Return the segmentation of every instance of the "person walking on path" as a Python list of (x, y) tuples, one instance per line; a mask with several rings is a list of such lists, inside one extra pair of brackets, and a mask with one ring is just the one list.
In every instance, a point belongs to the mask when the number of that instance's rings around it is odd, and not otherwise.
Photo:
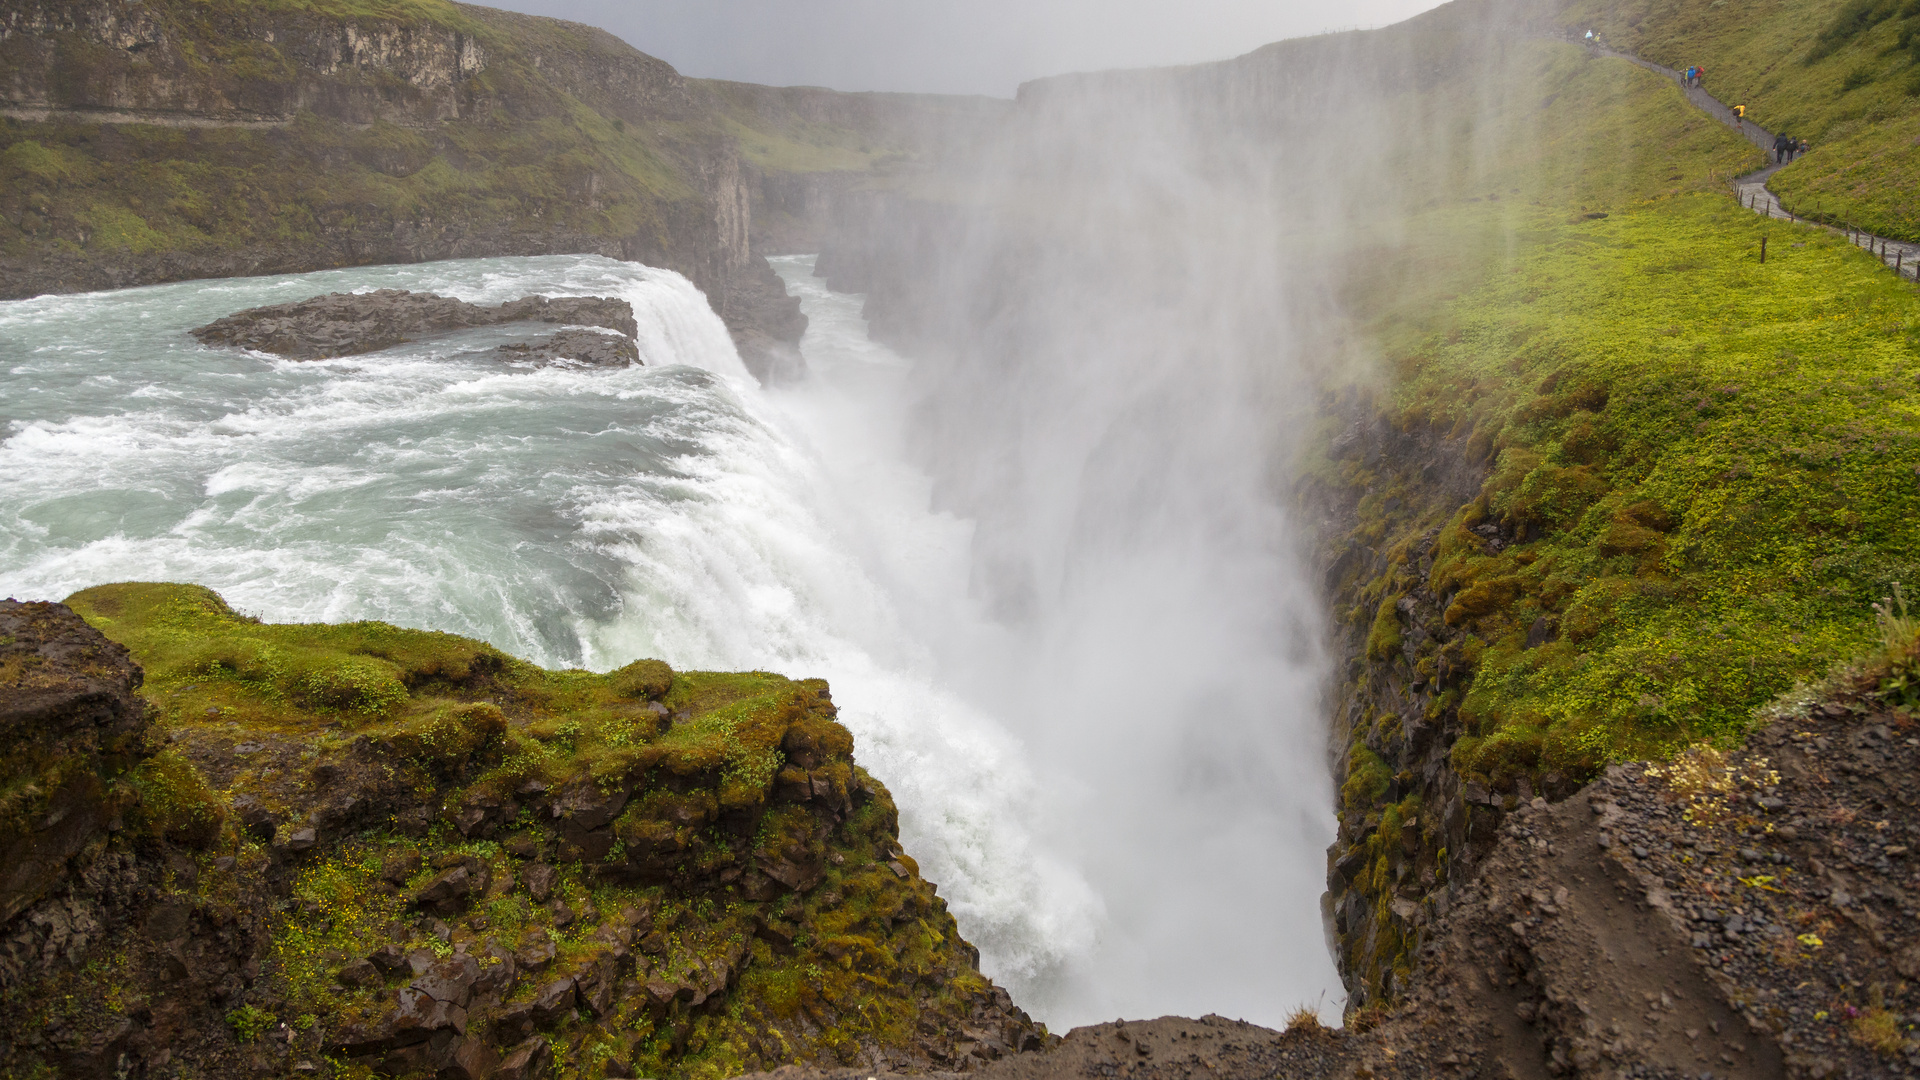
[(1697, 65), (1692, 68), (1693, 76), (1692, 85), (1696, 88), (1703, 86), (1704, 72), (1704, 68)]
[(1733, 105), (1731, 108), (1737, 127), (1744, 132), (1744, 114), (1747, 108), (1743, 105)]
[(1810, 143), (1804, 139), (1799, 139), (1795, 151), (1795, 156), (1803, 156), (1810, 148)]
[(1784, 134), (1777, 134), (1774, 142), (1773, 149), (1776, 164), (1784, 164), (1788, 159), (1788, 140)]

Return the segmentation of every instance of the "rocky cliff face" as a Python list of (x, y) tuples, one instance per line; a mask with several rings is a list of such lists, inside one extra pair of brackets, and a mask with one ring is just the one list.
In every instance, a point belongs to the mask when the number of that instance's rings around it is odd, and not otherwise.
[(384, 15), (346, 16), (296, 5), (92, 2), (66, 5), (12, 0), (0, 5), (0, 112), (13, 121), (0, 131), (0, 295), (121, 286), (191, 277), (298, 271), (346, 265), (509, 254), (595, 253), (677, 269), (704, 289), (757, 371), (799, 338), (798, 308), (750, 249), (751, 197), (735, 146), (673, 68), (591, 27), (454, 4), (402, 4)]
[(720, 1076), (790, 1062), (960, 1071), (1048, 1039), (984, 977), (941, 901), (898, 845), (891, 797), (856, 765), (824, 683), (678, 672), (645, 660), (606, 676), (542, 672), (467, 640), (376, 625), (272, 627), (236, 615), (203, 589), (147, 585), (97, 587), (62, 604), (0, 604), (0, 764), (6, 767), (9, 865), (0, 900), (0, 1072), (25, 1076), (436, 1075), (442, 1077)]

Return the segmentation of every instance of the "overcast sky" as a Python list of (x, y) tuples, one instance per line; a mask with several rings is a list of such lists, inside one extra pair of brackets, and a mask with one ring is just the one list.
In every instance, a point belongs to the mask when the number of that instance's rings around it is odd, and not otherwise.
[(688, 75), (784, 85), (822, 85), (844, 90), (901, 90), (1010, 96), (1019, 83), (1034, 76), (1107, 68), (1174, 64), (1236, 56), (1271, 41), (1326, 31), (1387, 25), (1435, 6), (1439, 0), (481, 0), (493, 6), (591, 23), (613, 32), (643, 51), (667, 60)]

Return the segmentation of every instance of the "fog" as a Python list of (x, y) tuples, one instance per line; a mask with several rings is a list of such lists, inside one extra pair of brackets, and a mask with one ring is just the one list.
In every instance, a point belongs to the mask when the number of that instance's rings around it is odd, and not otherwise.
[(1110, 1018), (1217, 1012), (1277, 1026), (1304, 1004), (1336, 1022), (1345, 996), (1329, 953), (1321, 906), (1334, 819), (1336, 675), (1324, 574), (1312, 555), (1321, 521), (1298, 487), (1317, 433), (1329, 433), (1328, 390), (1373, 384), (1374, 366), (1348, 286), (1377, 250), (1445, 185), (1483, 181), (1475, 157), (1498, 169), (1500, 145), (1522, 144), (1534, 133), (1487, 124), (1507, 90), (1438, 73), (1508, 70), (1489, 25), (1465, 19), (1440, 28), (1320, 37), (1207, 68), (1057, 79), (1027, 86), (1006, 126), (903, 192), (847, 199), (820, 265), (834, 286), (869, 292), (880, 333), (917, 360), (913, 457), (933, 477), (936, 506), (972, 522), (972, 593), (1004, 631), (1000, 638), (929, 637), (950, 683), (1019, 738), (1040, 792), (1031, 833), (1077, 873), (1101, 904), (1092, 942), (1040, 963), (1020, 963), (988, 933), (976, 936), (988, 971), (1056, 1027)]
[[(964, 599), (926, 580), (892, 588), (901, 625), (927, 653), (935, 682), (966, 706), (923, 723), (978, 716), (1017, 747), (1022, 796), (1013, 808), (1041, 866), (1024, 897), (1035, 917), (993, 921), (962, 894), (954, 909), (989, 974), (1056, 1029), (1110, 1018), (1217, 1012), (1277, 1026), (1303, 1004), (1336, 1022), (1344, 999), (1321, 910), (1334, 817), (1336, 653), (1314, 546), (1321, 523), (1301, 502), (1298, 483), (1331, 386), (1367, 384), (1373, 366), (1345, 288), (1370, 246), (1391, 237), (1456, 162), (1475, 178), (1476, 139), (1502, 94), (1492, 84), (1437, 87), (1442, 72), (1504, 71), (1500, 55), (1471, 55), (1492, 37), (1457, 12), (1444, 27), (1318, 37), (1199, 68), (1067, 77), (1025, 85), (1004, 123), (925, 159), (939, 164), (880, 191), (836, 188), (819, 270), (837, 290), (868, 294), (875, 332), (913, 361), (907, 390), (870, 403), (869, 423), (904, 426), (903, 462), (930, 478), (932, 508), (970, 529)], [(1028, 65), (1164, 61), (1246, 50), (1272, 13), (1235, 8), (1217, 38), (1175, 33), (1150, 42), (1151, 11), (1119, 8), (1103, 32), (1075, 36), (1064, 5), (1008, 19), (957, 86), (1000, 90)], [(799, 52), (829, 25), (847, 36), (806, 63), (852, 54), (925, 59), (923, 35), (961, 54), (975, 16), (902, 6), (860, 24), (742, 26), (741, 57), (767, 28), (795, 26), (786, 47)], [(881, 775), (900, 792), (906, 839), (932, 853), (978, 841), (942, 836), (943, 822), (971, 820), (916, 794), (914, 777)], [(801, 81), (923, 89), (949, 77), (930, 59), (921, 83), (798, 77)], [(724, 73), (782, 82), (778, 67)], [(635, 31), (635, 44), (686, 63)], [(959, 859), (931, 857), (934, 880)]]
[(1434, 6), (1433, 0), (1188, 0), (990, 0), (969, 4), (936, 3), (929, 0), (507, 0), (496, 6), (588, 23), (609, 30), (643, 51), (669, 61), (686, 75), (777, 85), (815, 85), (850, 91), (883, 90), (1010, 96), (1023, 80), (1066, 72), (1186, 63), (1230, 57), (1283, 38), (1392, 23)]

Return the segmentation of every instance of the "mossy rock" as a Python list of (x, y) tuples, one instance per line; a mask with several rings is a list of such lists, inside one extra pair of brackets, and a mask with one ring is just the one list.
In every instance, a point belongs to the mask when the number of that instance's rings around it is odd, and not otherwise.
[[(962, 1027), (993, 1032), (988, 1053), (1041, 1046), (1048, 1036), (984, 978), (944, 904), (898, 846), (897, 811), (884, 787), (853, 764), (851, 735), (837, 722), (825, 683), (762, 673), (676, 673), (655, 660), (604, 673), (542, 670), (467, 639), (380, 624), (267, 624), (236, 612), (214, 593), (191, 585), (129, 584), (85, 589), (69, 602), (145, 667), (153, 752), (126, 777), (135, 802), (113, 843), (166, 887), (127, 901), (134, 913), (88, 963), (0, 995), (0, 1021), (19, 1031), (45, 1023), (57, 1003), (165, 996), (172, 967), (143, 944), (149, 934), (184, 935), (183, 956), (222, 941), (235, 971), (258, 970), (242, 1000), (211, 1007), (195, 997), (169, 1025), (199, 1019), (196, 1040), (174, 1058), (213, 1074), (249, 1039), (285, 1020), (296, 1054), (334, 1059), (352, 1076), (450, 1068), (458, 1046), (500, 1055), (532, 1035), (575, 1049), (555, 1066), (561, 1076), (598, 1077), (597, 1063), (614, 1058), (649, 1076), (714, 1079), (787, 1063), (960, 1065)], [(466, 995), (467, 1035), (418, 1045), (392, 1032), (439, 1020), (395, 1013), (400, 990), (439, 979)], [(309, 693), (316, 672), (383, 690), (377, 711), (360, 696)], [(21, 1048), (0, 1069), (30, 1074), (37, 1057)], [(235, 935), (243, 911), (258, 929)]]

